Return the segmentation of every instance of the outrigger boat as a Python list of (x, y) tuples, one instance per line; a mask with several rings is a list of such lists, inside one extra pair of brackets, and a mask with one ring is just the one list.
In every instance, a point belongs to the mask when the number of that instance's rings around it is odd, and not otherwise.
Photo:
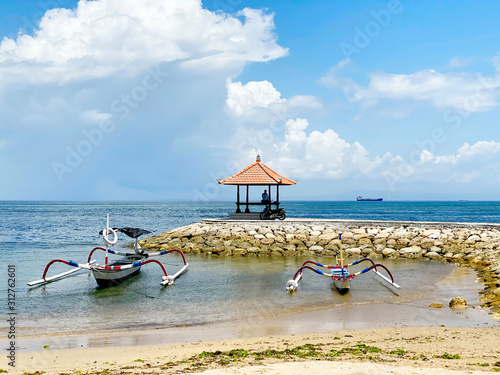
[[(162, 280), (160, 284), (164, 286), (173, 284), (175, 279), (185, 272), (189, 264), (186, 261), (183, 252), (177, 249), (163, 250), (165, 251), (150, 253), (145, 253), (138, 242), (138, 238), (142, 235), (152, 233), (144, 229), (127, 227), (123, 228), (109, 228), (109, 215), (108, 215), (106, 228), (98, 233), (103, 236), (107, 248), (99, 247), (95, 247), (90, 253), (86, 264), (78, 263), (61, 259), (55, 259), (48, 263), (43, 273), (42, 279), (26, 283), (30, 286), (34, 286), (43, 284), (60, 279), (83, 269), (91, 271), (97, 283), (101, 287), (107, 287), (118, 284), (123, 281), (139, 273), (142, 266), (151, 263), (155, 263), (159, 265), (163, 272)], [(164, 266), (158, 259), (150, 259), (151, 257), (169, 254), (176, 252), (181, 254), (184, 266), (173, 275), (168, 275)], [(134, 252), (121, 252), (113, 250), (109, 248), (117, 243), (118, 239), (117, 232), (123, 233), (135, 240), (134, 247)], [(76, 268), (54, 276), (46, 277), (48, 271), (51, 265), (58, 262), (66, 264)], [(98, 250), (105, 252), (105, 265), (98, 265), (95, 260), (91, 260), (93, 253)], [(119, 255), (123, 257), (113, 262), (108, 261), (109, 254)]]
[[(342, 294), (349, 292), (351, 285), (351, 280), (358, 276), (371, 270), (385, 281), (395, 288), (400, 289), (401, 287), (397, 284), (396, 284), (392, 275), (388, 269), (383, 264), (376, 264), (369, 258), (361, 259), (349, 264), (344, 264), (344, 260), (342, 247), (341, 236), (339, 236), (340, 244), (340, 258), (337, 253), (336, 260), (336, 265), (324, 265), (320, 263), (312, 261), (307, 261), (303, 263), (292, 279), (287, 282), (286, 287), (287, 291), (292, 292), (297, 290), (298, 284), (302, 277), (303, 270), (308, 269), (324, 276), (331, 277), (337, 290)], [(363, 262), (371, 262), (370, 266), (356, 273), (350, 273), (347, 268), (361, 263)], [(379, 272), (378, 267), (384, 269), (389, 276), (389, 278)], [(312, 264), (318, 267), (327, 269), (331, 272), (325, 272), (319, 269), (311, 267)]]

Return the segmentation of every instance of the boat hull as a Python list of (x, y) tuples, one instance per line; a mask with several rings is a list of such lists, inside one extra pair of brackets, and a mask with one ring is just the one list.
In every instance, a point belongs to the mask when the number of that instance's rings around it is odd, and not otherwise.
[(117, 285), (123, 281), (136, 275), (140, 272), (140, 267), (137, 267), (128, 269), (116, 271), (114, 270), (98, 270), (94, 269), (93, 272), (94, 277), (97, 283), (101, 287), (108, 287), (112, 286)]
[(333, 281), (334, 285), (339, 293), (341, 294), (345, 294), (349, 292), (351, 285), (351, 281), (350, 279), (346, 280), (336, 280), (334, 279)]
[(140, 272), (141, 266), (137, 266), (128, 268), (120, 269), (113, 269), (114, 267), (129, 266), (135, 262), (143, 260), (144, 259), (135, 257), (133, 258), (126, 258), (119, 261), (108, 264), (107, 267), (111, 268), (97, 267), (92, 269), (93, 274), (95, 279), (97, 283), (100, 287), (108, 287), (116, 285), (127, 279), (132, 277), (136, 275)]

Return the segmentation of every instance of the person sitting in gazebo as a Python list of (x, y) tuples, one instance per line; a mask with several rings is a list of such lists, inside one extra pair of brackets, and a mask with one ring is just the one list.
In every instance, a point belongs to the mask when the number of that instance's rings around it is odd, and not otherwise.
[(262, 198), (261, 202), (264, 203), (270, 203), (269, 194), (268, 196), (267, 190), (264, 190), (264, 193), (262, 194)]

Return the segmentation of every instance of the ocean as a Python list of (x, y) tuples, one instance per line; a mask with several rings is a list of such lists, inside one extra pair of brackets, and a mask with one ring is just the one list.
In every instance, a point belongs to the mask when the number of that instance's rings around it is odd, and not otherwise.
[[(25, 283), (41, 278), (45, 265), (51, 260), (57, 258), (84, 263), (93, 247), (102, 246), (103, 242), (98, 233), (106, 224), (106, 214), (110, 213), (110, 225), (118, 227), (138, 227), (150, 230), (154, 234), (209, 218), (225, 217), (236, 208), (234, 202), (0, 202), (0, 258), (2, 281), (2, 296), (7, 296), (7, 268), (15, 268), (17, 326), (18, 334), (27, 335), (112, 330), (151, 329), (205, 324), (251, 318), (255, 316), (279, 316), (313, 309), (371, 303), (398, 303), (424, 297), (442, 278), (453, 270), (453, 265), (437, 262), (425, 262), (425, 278), (421, 278), (423, 262), (408, 260), (383, 260), (404, 289), (395, 293), (371, 277), (358, 277), (353, 284), (353, 291), (343, 297), (333, 290), (328, 279), (319, 277), (312, 273), (305, 275), (300, 292), (290, 296), (285, 290), (285, 285), (306, 258), (284, 258), (261, 257), (231, 258), (186, 255), (190, 270), (169, 287), (160, 287), (161, 273), (153, 265), (144, 266), (140, 274), (116, 287), (104, 289), (97, 288), (95, 280), (86, 272), (35, 288), (29, 288)], [(436, 221), (500, 223), (500, 202), (282, 202), (288, 217), (330, 218), (335, 219)], [(182, 265), (178, 256), (163, 258), (168, 272), (174, 271)], [(66, 271), (70, 267), (58, 264), (53, 266), (48, 275)], [(123, 237), (115, 247), (128, 245), (131, 241)], [(322, 263), (328, 263), (334, 260), (322, 258)]]

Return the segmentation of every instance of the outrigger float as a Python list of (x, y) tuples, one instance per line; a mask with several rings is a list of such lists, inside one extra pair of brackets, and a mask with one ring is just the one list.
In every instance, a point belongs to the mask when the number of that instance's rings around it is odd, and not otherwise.
[[(292, 292), (297, 290), (298, 284), (302, 277), (303, 270), (308, 269), (324, 276), (331, 277), (337, 290), (342, 294), (349, 292), (351, 285), (351, 280), (360, 275), (372, 270), (377, 275), (392, 286), (398, 289), (402, 287), (396, 284), (392, 275), (388, 269), (383, 264), (376, 264), (369, 258), (361, 259), (349, 264), (344, 264), (344, 260), (342, 247), (341, 236), (339, 236), (340, 244), (340, 250), (336, 257), (336, 265), (324, 265), (320, 263), (312, 261), (307, 261), (303, 263), (292, 279), (287, 282), (286, 287), (287, 291)], [(349, 272), (348, 267), (350, 267), (361, 263), (370, 261), (371, 265), (361, 271), (354, 273)], [(383, 268), (389, 276), (389, 278), (379, 272), (377, 268)], [(327, 269), (331, 272), (325, 272), (317, 268), (313, 268), (311, 265)]]
[[(83, 269), (91, 271), (97, 283), (101, 287), (107, 287), (115, 285), (139, 273), (142, 266), (151, 263), (155, 263), (159, 265), (163, 272), (162, 280), (160, 284), (164, 286), (169, 285), (173, 285), (175, 279), (184, 273), (189, 265), (186, 261), (183, 252), (177, 249), (163, 250), (165, 251), (150, 253), (145, 253), (138, 243), (138, 239), (141, 235), (152, 233), (144, 229), (127, 227), (123, 228), (109, 228), (109, 215), (108, 214), (106, 228), (99, 232), (103, 237), (106, 247), (95, 247), (90, 253), (86, 264), (78, 263), (61, 259), (55, 259), (48, 263), (43, 273), (42, 279), (26, 283), (30, 286), (35, 286), (58, 280)], [(149, 259), (152, 257), (170, 254), (176, 252), (180, 254), (184, 263), (183, 267), (173, 275), (168, 275), (164, 266), (158, 259)], [(118, 240), (117, 232), (123, 233), (135, 240), (134, 247), (134, 252), (121, 252), (113, 250), (109, 248), (116, 244)], [(63, 263), (76, 268), (50, 277), (46, 277), (48, 270), (53, 263)], [(98, 250), (105, 252), (105, 264), (101, 265), (97, 264), (95, 259), (91, 260), (93, 253)], [(109, 254), (119, 255), (123, 257), (110, 263), (109, 261)]]

